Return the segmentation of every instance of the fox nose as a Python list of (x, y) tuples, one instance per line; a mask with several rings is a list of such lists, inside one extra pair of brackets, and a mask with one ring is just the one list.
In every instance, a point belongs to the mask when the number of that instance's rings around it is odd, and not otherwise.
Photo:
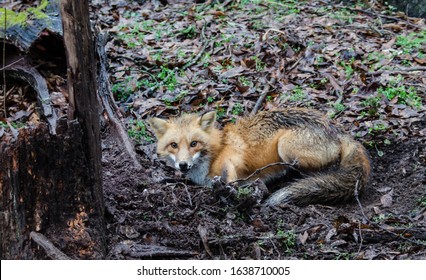
[(187, 162), (183, 161), (184, 162), (180, 162), (179, 165), (179, 169), (184, 172), (189, 170), (189, 164)]

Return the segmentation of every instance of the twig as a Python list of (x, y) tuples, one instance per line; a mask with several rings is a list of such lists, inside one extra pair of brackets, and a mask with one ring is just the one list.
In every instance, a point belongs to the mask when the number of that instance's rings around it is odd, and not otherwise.
[(19, 59), (18, 59), (15, 61), (7, 65), (4, 65), (4, 62), (2, 68), (0, 68), (0, 71), (6, 70), (5, 69), (10, 67), (20, 62), (26, 58), (23, 57)]
[(401, 68), (393, 70), (381, 70), (369, 72), (366, 73), (367, 76), (379, 75), (385, 73), (400, 74), (404, 74), (405, 72), (422, 71), (426, 71), (426, 67), (422, 66), (419, 66), (417, 67)]
[(71, 258), (69, 257), (61, 251), (50, 241), (46, 238), (43, 234), (32, 231), (30, 234), (30, 238), (44, 249), (46, 253), (51, 259), (56, 260), (71, 260)]
[[(356, 200), (360, 208), (361, 212), (361, 213), (366, 221), (366, 223), (371, 225), (392, 235), (399, 238), (411, 243), (418, 245), (424, 246), (424, 243), (419, 241), (410, 239), (403, 236), (402, 235), (389, 230), (383, 227), (379, 224), (370, 220), (365, 214), (361, 203), (359, 199), (359, 181), (358, 179), (355, 186), (354, 195)], [(361, 235), (361, 243), (360, 247), (362, 245), (362, 241), (363, 239)]]
[[(360, 180), (358, 179), (356, 182), (354, 191), (354, 195), (357, 202), (360, 208), (361, 212), (363, 216), (366, 221), (369, 221), (364, 212), (363, 207), (359, 199), (359, 184)], [(363, 240), (363, 238), (361, 228), (361, 223), (358, 223), (358, 227), (360, 238), (361, 239), (360, 242), (358, 250), (357, 255), (359, 254), (362, 248), (364, 238)]]
[(338, 98), (335, 102), (336, 103), (341, 103), (343, 100), (343, 91), (341, 87), (338, 83), (336, 79), (330, 74), (325, 72), (321, 74), (326, 77), (330, 82), (334, 89)]
[(294, 70), (299, 63), (304, 57), (304, 55), (303, 55), (291, 66), (290, 67), (290, 68), (286, 70), (287, 73), (288, 74)]
[(272, 31), (285, 35), (287, 35), (286, 33), (280, 30), (273, 28), (269, 28), (271, 29), (268, 29), (262, 37), (263, 42), (264, 41), (268, 38), (267, 35)]
[(383, 18), (392, 20), (397, 21), (403, 21), (408, 25), (417, 29), (422, 29), (422, 27), (412, 23), (405, 19), (396, 17), (379, 14), (374, 12), (370, 12), (370, 11), (353, 8), (347, 7), (345, 5), (344, 9), (345, 8), (352, 11), (363, 13), (373, 16)]
[(207, 232), (206, 228), (204, 228), (200, 223), (197, 228), (199, 234), (202, 241), (204, 247), (209, 256), (210, 256), (213, 260), (214, 256), (211, 250), (210, 251), (209, 243), (207, 237)]
[(40, 73), (39, 71), (32, 66), (27, 64), (24, 59), (24, 63), (16, 63), (12, 66), (10, 65), (6, 66), (10, 68), (7, 74), (8, 77), (13, 77), (17, 79), (22, 80), (26, 82), (34, 89), (37, 94), (37, 100), (40, 108), (41, 108), (43, 115), (47, 120), (49, 124), (49, 129), (51, 134), (56, 135), (57, 116), (55, 110), (53, 109), (48, 87), (46, 80)]
[(204, 53), (211, 40), (206, 38), (205, 36), (205, 32), (206, 22), (205, 22), (202, 29), (201, 36), (205, 41), (201, 49), (195, 57), (189, 62), (182, 67), (183, 70), (185, 70), (194, 65), (201, 57)]
[(366, 216), (361, 203), (359, 199), (359, 178), (356, 182), (354, 192), (354, 196), (357, 202), (359, 207), (360, 207), (361, 213), (366, 222), (369, 223), (370, 221), (367, 216)]
[(183, 185), (185, 188), (185, 190), (187, 194), (190, 206), (192, 207), (193, 206), (192, 201), (192, 199), (188, 189), (187, 185), (181, 182), (180, 182), (177, 184)]
[(258, 111), (260, 107), (270, 90), (271, 85), (274, 85), (276, 82), (276, 78), (274, 77), (269, 81), (271, 82), (267, 83), (261, 94), (258, 99), (255, 105), (250, 114), (251, 116), (255, 115)]
[(269, 164), (258, 169), (248, 176), (244, 178), (238, 179), (230, 183), (231, 184), (249, 180), (250, 179), (255, 176), (262, 171), (268, 168), (275, 166), (286, 166), (296, 169), (295, 166), (296, 164), (297, 166), (298, 162), (299, 161), (295, 160), (291, 163), (283, 162), (277, 162)]

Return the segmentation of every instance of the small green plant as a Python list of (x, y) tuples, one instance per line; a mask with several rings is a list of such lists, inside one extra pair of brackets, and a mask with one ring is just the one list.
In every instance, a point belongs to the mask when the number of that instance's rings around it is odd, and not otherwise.
[(307, 98), (307, 94), (304, 91), (301, 86), (296, 86), (292, 91), (288, 99), (293, 102), (302, 101), (306, 99)]
[(196, 35), (196, 29), (194, 25), (189, 25), (189, 26), (182, 30), (181, 29), (181, 34), (183, 35), (187, 38), (191, 39), (195, 37)]
[(209, 52), (205, 54), (202, 57), (201, 62), (202, 62), (204, 67), (208, 67), (210, 62), (211, 57), (211, 53)]
[(232, 109), (232, 114), (235, 115), (239, 115), (243, 113), (244, 112), (244, 108), (242, 104), (240, 103), (235, 103)]
[(230, 43), (232, 40), (233, 39), (235, 38), (235, 35), (231, 35), (221, 34), (222, 40), (222, 42), (226, 43)]
[(417, 51), (422, 49), (422, 45), (426, 44), (426, 30), (422, 30), (422, 31), (417, 33), (415, 32), (409, 33), (409, 34), (405, 36), (403, 35), (397, 36), (396, 40), (395, 45), (402, 49), (403, 52), (408, 54), (409, 53), (413, 53)]
[(278, 229), (276, 234), (277, 238), (283, 239), (283, 243), (282, 243), (286, 248), (286, 253), (290, 254), (293, 252), (296, 245), (297, 240), (297, 236), (294, 230), (291, 230), (285, 231), (281, 229)]
[(210, 103), (214, 102), (215, 98), (211, 96), (208, 96), (207, 98), (207, 102)]
[(219, 120), (225, 116), (226, 114), (226, 112), (224, 108), (217, 106), (216, 109), (216, 119)]
[(315, 60), (315, 65), (319, 65), (324, 63), (325, 62), (325, 58), (322, 56), (317, 56)]
[(392, 215), (390, 214), (384, 214), (382, 213), (377, 215), (372, 218), (373, 222), (378, 223), (382, 222), (392, 217)]
[(387, 130), (388, 128), (386, 124), (382, 123), (374, 123), (373, 126), (368, 128), (368, 133), (371, 134), (375, 135), (376, 134), (379, 132), (382, 132)]
[(145, 123), (141, 120), (134, 120), (130, 122), (130, 128), (128, 129), (128, 133), (129, 137), (136, 141), (136, 142), (140, 144), (145, 142), (152, 143), (153, 143), (153, 139), (149, 134), (146, 128), (146, 127)]
[(112, 92), (119, 101), (126, 101), (135, 91), (139, 90), (144, 83), (145, 82), (138, 81), (131, 76), (127, 76), (124, 81), (120, 81), (112, 85), (111, 90)]
[[(387, 59), (391, 57), (387, 57), (384, 53), (375, 51), (376, 52), (369, 53), (367, 56), (367, 62), (377, 62)], [(392, 54), (389, 56), (393, 56)]]
[(34, 19), (47, 19), (48, 15), (44, 12), (49, 3), (49, 0), (42, 0), (40, 4), (36, 7), (31, 7), (23, 11), (18, 13), (14, 11), (3, 8), (0, 8), (0, 28), (3, 29), (6, 27), (10, 27), (15, 25), (22, 26), (27, 26), (27, 21)]
[(161, 66), (161, 70), (157, 75), (157, 77), (162, 84), (169, 90), (172, 91), (176, 88), (177, 84), (176, 74), (175, 71), (163, 66)]
[(249, 187), (242, 187), (238, 188), (237, 194), (237, 198), (240, 199), (251, 195), (253, 192), (254, 191), (253, 188)]
[(330, 118), (334, 118), (341, 113), (346, 109), (346, 107), (343, 103), (339, 102), (336, 102), (332, 104), (334, 111), (331, 113)]
[(365, 107), (366, 111), (363, 111), (362, 114), (364, 116), (374, 117), (378, 115), (378, 111), (380, 107), (380, 103), (381, 99), (380, 96), (371, 96), (360, 102), (361, 106)]
[(354, 70), (352, 66), (354, 60), (353, 58), (348, 61), (349, 62), (343, 61), (342, 62), (341, 60), (340, 65), (344, 67), (345, 72), (347, 80), (348, 79), (350, 79), (354, 73)]
[(350, 24), (352, 24), (355, 16), (350, 10), (346, 9), (341, 9), (339, 10), (338, 10), (331, 15), (331, 17), (337, 19), (342, 20)]
[(384, 96), (389, 100), (394, 100), (392, 99), (397, 98), (397, 103), (401, 104), (405, 104), (418, 109), (421, 107), (422, 103), (421, 97), (417, 94), (417, 92), (414, 87), (410, 86), (411, 87), (406, 88), (404, 84), (400, 86), (394, 87), (381, 87), (377, 90), (378, 94), (382, 94)]
[(342, 252), (336, 255), (335, 260), (349, 260), (353, 258), (353, 254), (355, 253), (344, 252)]
[(252, 58), (255, 62), (255, 67), (256, 71), (263, 71), (266, 65), (259, 57), (255, 56), (252, 57)]
[(11, 127), (15, 129), (19, 129), (25, 127), (26, 125), (25, 123), (18, 121), (13, 121), (8, 123), (1, 121), (0, 122), (0, 127), (2, 127), (6, 129), (6, 130), (9, 129), (9, 124), (10, 124)]
[(242, 85), (246, 86), (250, 86), (251, 85), (251, 81), (246, 77), (245, 76), (241, 76), (239, 77), (239, 81)]
[(426, 195), (423, 196), (417, 199), (417, 203), (418, 203), (420, 207), (426, 207)]

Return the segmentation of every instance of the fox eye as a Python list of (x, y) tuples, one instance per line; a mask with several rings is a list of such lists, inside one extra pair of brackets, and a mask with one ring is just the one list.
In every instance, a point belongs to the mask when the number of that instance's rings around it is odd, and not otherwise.
[(198, 143), (197, 141), (193, 141), (190, 143), (190, 147), (196, 147)]
[(170, 142), (170, 146), (174, 149), (177, 149), (178, 148), (178, 144), (176, 142), (172, 142), (171, 144)]

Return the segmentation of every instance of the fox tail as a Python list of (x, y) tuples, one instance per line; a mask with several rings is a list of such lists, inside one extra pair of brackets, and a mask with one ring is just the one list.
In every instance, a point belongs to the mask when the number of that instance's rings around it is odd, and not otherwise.
[(316, 203), (327, 204), (334, 204), (347, 201), (354, 198), (355, 191), (361, 192), (367, 185), (371, 170), (370, 161), (367, 153), (364, 147), (359, 143), (347, 137), (343, 136), (340, 140), (342, 145), (340, 165), (334, 170), (316, 174), (312, 176), (300, 179), (280, 189), (267, 198), (264, 205), (271, 206), (287, 203), (294, 203), (298, 205), (304, 205)]

